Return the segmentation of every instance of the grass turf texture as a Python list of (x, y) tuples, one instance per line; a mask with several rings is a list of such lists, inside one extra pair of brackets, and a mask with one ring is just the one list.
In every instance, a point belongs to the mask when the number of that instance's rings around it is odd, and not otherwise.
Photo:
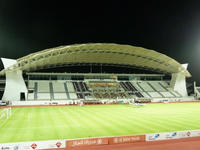
[(200, 129), (200, 103), (171, 103), (169, 104), (148, 104), (143, 107), (138, 107), (130, 105), (99, 105), (85, 106), (81, 107), (79, 106), (57, 107), (38, 107), (16, 108), (12, 108), (12, 116), (7, 120), (0, 120), (0, 143), (14, 142), (47, 140), (60, 139), (68, 139), (89, 137), (108, 136), (115, 136), (139, 134), (162, 132), (187, 130)]

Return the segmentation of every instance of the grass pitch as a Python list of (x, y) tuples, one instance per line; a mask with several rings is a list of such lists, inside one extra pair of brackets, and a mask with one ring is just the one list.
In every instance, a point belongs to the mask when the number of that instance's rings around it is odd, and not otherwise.
[(82, 106), (84, 107), (77, 106), (55, 107), (38, 107), (16, 108), (12, 108), (12, 116), (7, 120), (0, 120), (0, 143), (14, 142), (47, 140), (62, 139), (67, 139), (91, 137), (106, 136), (115, 136), (139, 134), (162, 132), (187, 130), (200, 129), (200, 103), (171, 103), (169, 104), (148, 104), (142, 107), (138, 107), (130, 105), (102, 105)]

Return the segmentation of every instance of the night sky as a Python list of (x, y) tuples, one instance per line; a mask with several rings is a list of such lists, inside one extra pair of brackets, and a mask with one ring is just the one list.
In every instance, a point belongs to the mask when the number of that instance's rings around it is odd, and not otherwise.
[(101, 1), (83, 1), (79, 0), (71, 2), (67, 0), (65, 2), (59, 1), (52, 1), (11, 0), (0, 0), (0, 56), (2, 57), (15, 59), (37, 51), (58, 46), (79, 43), (93, 43), (97, 42), (112, 43), (127, 44), (135, 46), (140, 46), (145, 48), (152, 49), (165, 54), (175, 59), (181, 63), (189, 63), (188, 69), (191, 73), (193, 77), (191, 79), (195, 81), (200, 81), (200, 71), (199, 67), (200, 63), (200, 1), (181, 1), (177, 0), (171, 1), (159, 0), (139, 1), (131, 1), (131, 3), (124, 0), (120, 1)]

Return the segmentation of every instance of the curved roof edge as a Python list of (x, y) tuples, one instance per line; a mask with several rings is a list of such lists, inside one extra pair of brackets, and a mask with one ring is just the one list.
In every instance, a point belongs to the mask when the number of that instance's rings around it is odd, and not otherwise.
[(138, 67), (144, 68), (148, 70), (152, 70), (162, 73), (169, 74), (182, 72), (186, 77), (191, 77), (191, 75), (186, 68), (185, 69), (182, 65), (172, 58), (169, 57), (164, 54), (151, 50), (145, 48), (128, 45), (109, 43), (89, 43), (87, 44), (78, 44), (63, 46), (56, 47), (43, 50), (38, 52), (32, 53), (26, 56), (17, 59), (17, 63), (6, 69), (0, 70), (0, 75), (5, 74), (5, 70), (9, 69), (16, 70), (21, 70), (24, 72), (34, 71), (40, 69), (53, 68), (61, 66), (65, 66), (68, 64), (76, 63), (78, 64), (83, 63), (116, 64), (128, 65)]

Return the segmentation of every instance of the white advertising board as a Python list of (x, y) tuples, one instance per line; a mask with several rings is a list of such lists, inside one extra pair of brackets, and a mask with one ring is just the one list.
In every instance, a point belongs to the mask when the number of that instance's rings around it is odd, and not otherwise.
[(57, 149), (61, 148), (65, 148), (66, 146), (65, 140), (52, 140), (50, 141), (39, 141), (27, 142), (11, 143), (0, 144), (0, 150), (37, 150), (46, 149), (50, 149), (55, 148), (53, 149), (59, 148)]
[(200, 136), (200, 130), (189, 130), (185, 131), (180, 131), (170, 132), (158, 133), (150, 134), (146, 134), (146, 141), (154, 141), (161, 140), (176, 139), (184, 138), (195, 137)]

